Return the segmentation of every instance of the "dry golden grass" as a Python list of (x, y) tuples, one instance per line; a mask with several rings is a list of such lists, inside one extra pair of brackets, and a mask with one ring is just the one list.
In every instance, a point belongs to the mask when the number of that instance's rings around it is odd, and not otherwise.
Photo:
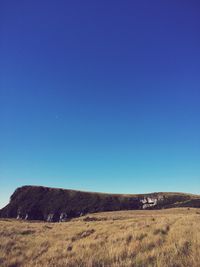
[(200, 267), (200, 213), (198, 209), (168, 209), (170, 210), (148, 211), (130, 211), (112, 212), (93, 214), (64, 223), (55, 223), (33, 222), (10, 220), (0, 220), (0, 267), (33, 266), (61, 266), (74, 267), (83, 266), (87, 267), (112, 266), (117, 267), (136, 266), (149, 267), (147, 266), (178, 267)]

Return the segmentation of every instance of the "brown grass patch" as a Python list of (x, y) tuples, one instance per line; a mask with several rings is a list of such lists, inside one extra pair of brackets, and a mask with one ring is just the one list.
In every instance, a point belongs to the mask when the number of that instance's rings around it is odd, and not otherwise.
[(200, 257), (200, 221), (199, 210), (190, 208), (190, 210), (186, 209), (176, 209), (152, 211), (134, 211), (106, 212), (78, 218), (68, 222), (62, 223), (45, 223), (9, 220), (0, 220), (0, 267), (31, 267), (35, 266), (66, 267), (130, 267), (134, 266), (139, 267), (164, 267), (175, 266), (184, 267), (188, 266), (193, 267), (199, 267)]

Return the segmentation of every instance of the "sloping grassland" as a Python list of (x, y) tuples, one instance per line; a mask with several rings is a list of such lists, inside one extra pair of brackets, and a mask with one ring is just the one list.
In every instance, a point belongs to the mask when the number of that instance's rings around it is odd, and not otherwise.
[(7, 219), (0, 220), (0, 266), (5, 267), (17, 266), (28, 267), (39, 266), (94, 267), (128, 267), (132, 266), (143, 267), (154, 266), (163, 267), (200, 267), (200, 214), (199, 209), (187, 208), (179, 208), (177, 209), (134, 211), (123, 211), (107, 212), (87, 215), (70, 221), (61, 223), (53, 223)]

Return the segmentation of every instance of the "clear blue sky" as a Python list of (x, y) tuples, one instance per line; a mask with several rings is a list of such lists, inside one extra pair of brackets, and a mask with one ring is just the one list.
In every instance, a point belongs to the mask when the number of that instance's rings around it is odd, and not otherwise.
[(183, 0), (163, 1), (148, 0), (128, 1), (71, 1), (1, 0), (0, 5), (0, 207), (7, 202), (10, 195), (16, 187), (27, 184), (40, 185), (106, 192), (137, 193), (157, 191), (177, 191), (200, 193), (200, 2)]

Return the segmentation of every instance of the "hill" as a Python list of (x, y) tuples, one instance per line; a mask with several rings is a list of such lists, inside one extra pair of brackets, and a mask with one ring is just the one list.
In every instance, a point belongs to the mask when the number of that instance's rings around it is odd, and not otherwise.
[(153, 209), (158, 209), (180, 207), (193, 207), (200, 208), (200, 196), (182, 193), (162, 193), (164, 192), (145, 194), (131, 195), (115, 194), (95, 193), (46, 187), (38, 186), (22, 186), (24, 187), (17, 188), (10, 198), (10, 202), (7, 206), (0, 210), (0, 217), (7, 218), (13, 218), (33, 220), (42, 220), (55, 222), (56, 221), (65, 221), (72, 218), (81, 216), (90, 213), (107, 211), (128, 210)]

